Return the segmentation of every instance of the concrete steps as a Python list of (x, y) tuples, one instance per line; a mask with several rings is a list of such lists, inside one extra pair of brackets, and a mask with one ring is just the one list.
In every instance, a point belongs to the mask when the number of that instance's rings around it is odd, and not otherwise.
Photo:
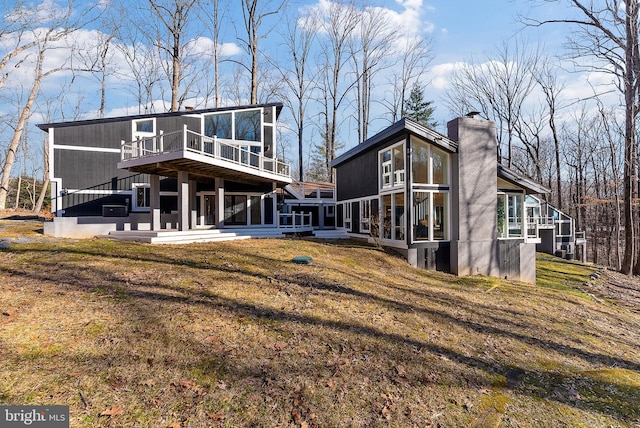
[[(236, 229), (209, 229), (182, 231), (174, 230), (148, 231), (113, 231), (109, 233), (108, 238), (126, 241), (130, 241), (159, 244), (183, 244), (199, 242), (217, 242), (246, 239), (275, 238), (282, 238), (288, 233), (294, 233), (289, 229), (265, 228), (238, 228)], [(333, 230), (314, 230), (311, 236), (321, 239), (348, 239), (349, 235), (343, 229), (335, 229)]]
[(272, 228), (249, 228), (245, 229), (215, 229), (180, 231), (175, 230), (157, 231), (115, 231), (109, 233), (109, 238), (120, 240), (142, 242), (160, 244), (182, 244), (198, 242), (216, 242), (245, 239), (258, 238), (279, 238), (284, 236), (281, 230)]
[(329, 229), (325, 230), (313, 230), (313, 236), (320, 239), (348, 239), (349, 237), (348, 233), (343, 229)]

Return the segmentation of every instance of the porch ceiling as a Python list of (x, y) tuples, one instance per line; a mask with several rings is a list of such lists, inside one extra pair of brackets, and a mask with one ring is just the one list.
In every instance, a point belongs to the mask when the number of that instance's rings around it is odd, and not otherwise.
[(208, 181), (215, 177), (233, 181), (252, 184), (268, 182), (275, 182), (279, 188), (292, 182), (291, 178), (265, 171), (261, 171), (247, 166), (199, 156), (188, 152), (176, 152), (118, 162), (118, 168), (140, 173), (151, 174), (176, 178), (179, 171), (185, 171), (189, 173), (190, 178), (199, 181)]

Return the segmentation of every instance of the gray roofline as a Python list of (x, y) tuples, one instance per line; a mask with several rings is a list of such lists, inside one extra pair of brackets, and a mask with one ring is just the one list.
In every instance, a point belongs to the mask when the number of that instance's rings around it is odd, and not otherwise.
[(497, 169), (498, 177), (499, 177), (516, 185), (524, 188), (532, 193), (537, 194), (547, 194), (551, 193), (551, 189), (544, 186), (529, 179), (502, 165), (498, 164)]
[(404, 132), (421, 137), (442, 148), (450, 152), (457, 152), (458, 143), (441, 134), (428, 128), (423, 125), (408, 118), (403, 118), (398, 121), (339, 156), (331, 162), (331, 166), (335, 167), (365, 151)]
[(94, 119), (39, 124), (35, 125), (47, 133), (50, 128), (68, 127), (91, 124), (117, 122), (128, 120), (163, 117), (183, 116), (193, 114), (198, 114), (239, 110), (244, 109), (264, 107), (276, 107), (276, 118), (279, 116), (284, 104), (278, 102), (269, 103), (250, 105), (223, 107), (192, 110), (182, 110), (174, 112), (156, 113), (151, 113), (135, 115), (113, 117)]

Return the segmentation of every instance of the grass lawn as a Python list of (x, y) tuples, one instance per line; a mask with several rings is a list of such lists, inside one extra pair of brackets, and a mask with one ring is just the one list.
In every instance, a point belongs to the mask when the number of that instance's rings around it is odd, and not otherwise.
[[(461, 277), (410, 268), (402, 258), (352, 241), (328, 242), (294, 239), (237, 241), (224, 243), (165, 246), (97, 240), (56, 240), (43, 238), (37, 231), (41, 224), (0, 220), (0, 288), (0, 404), (69, 404), (72, 427), (163, 427), (252, 426), (343, 427), (347, 426), (584, 427), (637, 426), (640, 422), (640, 313), (615, 302), (591, 297), (581, 285), (596, 268), (543, 256), (538, 262), (538, 286), (481, 277)], [(294, 256), (311, 256), (314, 263), (306, 265), (291, 263)]]

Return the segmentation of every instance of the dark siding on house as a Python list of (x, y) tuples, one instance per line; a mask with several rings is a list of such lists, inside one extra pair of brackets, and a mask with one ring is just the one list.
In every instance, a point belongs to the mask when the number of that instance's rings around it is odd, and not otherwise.
[[(101, 188), (119, 180), (135, 174), (125, 170), (120, 170), (115, 167), (120, 158), (120, 153), (109, 153), (90, 151), (81, 151), (56, 149), (54, 152), (54, 177), (62, 179), (62, 188), (75, 189)], [(108, 190), (115, 190), (123, 187), (116, 187), (110, 186)]]
[(264, 204), (264, 223), (267, 224), (274, 224), (273, 207), (274, 209), (273, 203), (274, 205), (274, 198), (272, 197), (265, 197), (263, 202)]
[(173, 132), (181, 130), (185, 124), (187, 125), (189, 130), (196, 132), (200, 132), (201, 119), (198, 117), (171, 116), (169, 117), (161, 117), (156, 120), (156, 131), (158, 134), (161, 130), (165, 133)]
[(431, 242), (424, 244), (414, 244), (413, 247), (416, 247), (418, 252), (417, 257), (418, 267), (429, 270), (434, 270), (444, 272), (451, 272), (450, 263), (450, 259), (451, 247), (449, 242)]
[(506, 239), (504, 240), (498, 240), (499, 252), (499, 261), (500, 277), (513, 278), (518, 278), (520, 275), (520, 244), (524, 241), (519, 239)]
[(359, 202), (352, 202), (351, 213), (352, 217), (351, 218), (351, 231), (354, 233), (360, 233), (360, 221)]
[(54, 131), (55, 145), (66, 145), (90, 147), (100, 147), (105, 148), (120, 149), (121, 144), (121, 140), (129, 141), (131, 138), (131, 121), (100, 123), (56, 128)]
[(103, 205), (116, 205), (127, 206), (127, 213), (131, 207), (131, 195), (100, 195), (74, 194), (72, 193), (61, 198), (61, 204), (60, 209), (64, 210), (63, 216), (102, 216), (103, 209)]
[(336, 169), (336, 195), (337, 201), (374, 195), (378, 194), (378, 179), (377, 150), (372, 150), (363, 154), (340, 165)]
[(262, 183), (254, 185), (250, 184), (241, 183), (225, 180), (224, 184), (224, 188), (225, 192), (248, 192), (267, 193), (273, 191), (272, 183)]

